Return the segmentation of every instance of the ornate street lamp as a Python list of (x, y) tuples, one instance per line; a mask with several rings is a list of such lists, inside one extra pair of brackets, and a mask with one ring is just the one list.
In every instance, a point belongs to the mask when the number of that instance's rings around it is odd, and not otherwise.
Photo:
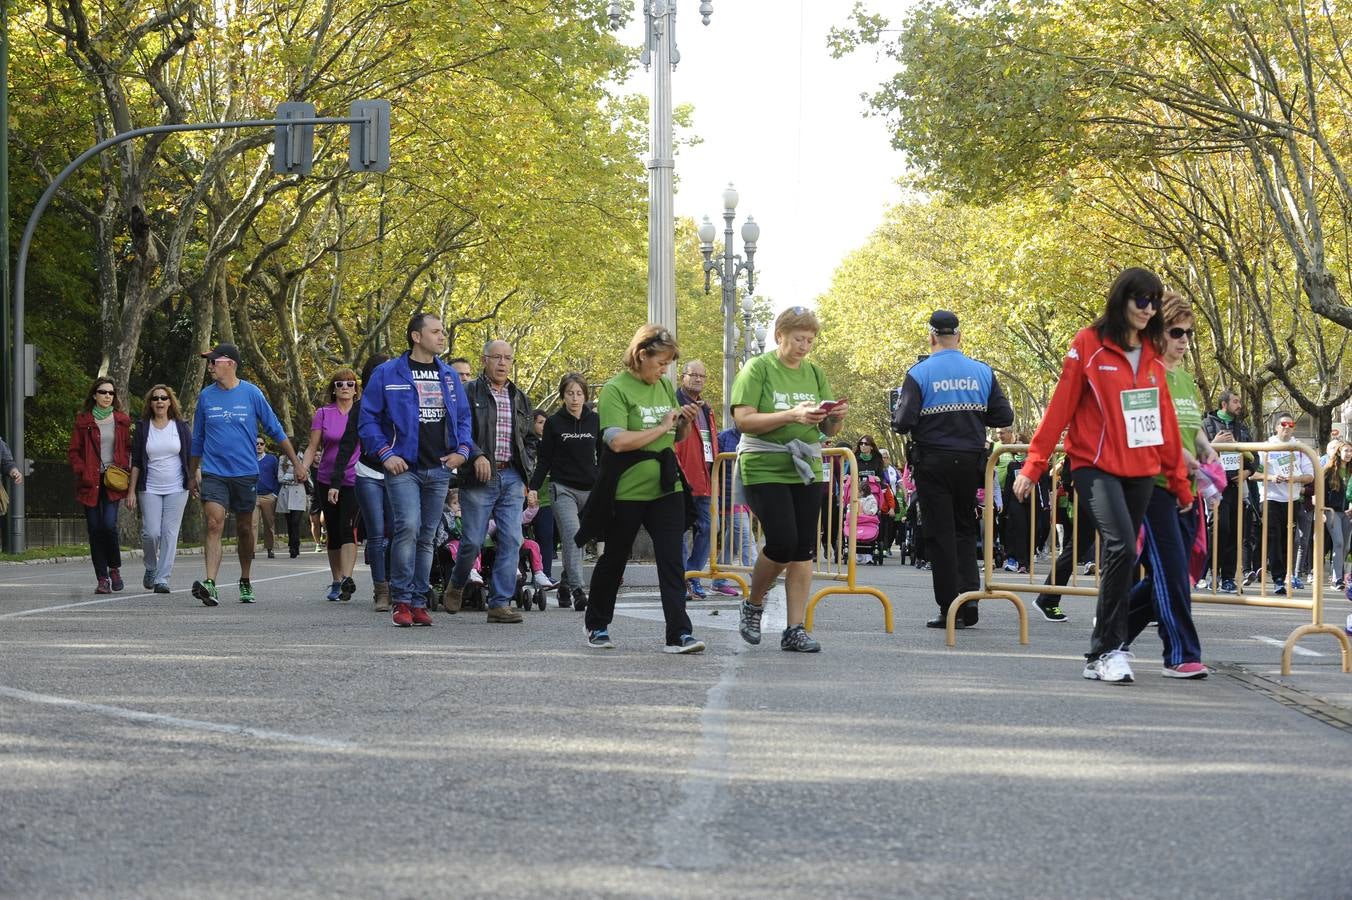
[(704, 258), (705, 290), (707, 295), (711, 289), (711, 276), (718, 275), (722, 290), (722, 309), (724, 320), (722, 403), (723, 422), (730, 422), (730, 403), (738, 329), (736, 325), (738, 276), (744, 271), (747, 276), (747, 296), (742, 305), (748, 354), (754, 337), (750, 329), (751, 295), (754, 291), (754, 258), (761, 227), (748, 215), (740, 230), (747, 258), (734, 254), (733, 222), (739, 197), (731, 183), (723, 194), (725, 227), (722, 258), (717, 260), (713, 259), (714, 241), (717, 234), (717, 228), (706, 215), (698, 230), (701, 252)]

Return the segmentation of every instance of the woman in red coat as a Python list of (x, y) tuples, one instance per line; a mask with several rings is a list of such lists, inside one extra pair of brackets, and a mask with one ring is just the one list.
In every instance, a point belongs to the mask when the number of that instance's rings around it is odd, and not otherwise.
[(127, 494), (126, 488), (112, 489), (105, 484), (105, 472), (111, 466), (121, 467), (125, 476), (131, 465), (130, 417), (124, 412), (113, 381), (106, 377), (98, 377), (94, 382), (81, 410), (76, 417), (68, 449), (68, 458), (75, 476), (76, 499), (85, 509), (92, 559), (97, 579), (96, 594), (105, 594), (123, 589), (123, 581), (120, 574), (121, 558), (117, 526), (118, 504)]
[(1155, 274), (1140, 267), (1123, 270), (1110, 289), (1103, 314), (1075, 337), (1064, 360), (1059, 382), (1012, 488), (1017, 499), (1024, 500), (1047, 469), (1048, 461), (1063, 431), (1074, 489), (1101, 535), (1101, 567), (1096, 622), (1083, 675), (1088, 679), (1117, 683), (1132, 683), (1128, 608), (1137, 537), (1155, 486), (1154, 477), (1162, 474), (1182, 513), (1191, 510), (1193, 498), (1173, 403), (1166, 382), (1167, 368), (1157, 348), (1162, 345), (1163, 325), (1160, 309), (1164, 287)]

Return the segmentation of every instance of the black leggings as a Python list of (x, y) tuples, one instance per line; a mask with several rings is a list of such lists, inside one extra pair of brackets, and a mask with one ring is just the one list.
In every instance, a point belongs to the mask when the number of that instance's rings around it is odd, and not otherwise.
[(765, 537), (765, 544), (762, 553), (773, 562), (780, 564), (814, 560), (818, 525), (823, 498), (821, 487), (818, 483), (765, 483), (743, 486), (747, 504), (760, 521)]
[(328, 496), (330, 485), (317, 484), (315, 496), (321, 498), (322, 507), (327, 535), (327, 547), (335, 548), (356, 542), (356, 521), (358, 510), (355, 486), (339, 486), (337, 502), (330, 502)]

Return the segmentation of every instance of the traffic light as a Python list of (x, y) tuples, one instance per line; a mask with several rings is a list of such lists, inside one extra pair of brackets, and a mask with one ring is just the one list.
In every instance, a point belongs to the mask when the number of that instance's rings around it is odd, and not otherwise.
[(384, 172), (388, 170), (390, 162), (390, 121), (391, 107), (388, 100), (357, 100), (350, 105), (350, 117), (362, 120), (350, 125), (349, 166), (352, 171), (365, 171)]
[[(280, 125), (275, 128), (273, 163), (274, 171), (279, 174), (309, 174), (313, 166), (314, 124), (299, 125)], [(316, 113), (313, 104), (300, 102), (286, 102), (277, 107), (276, 119), (314, 119)]]

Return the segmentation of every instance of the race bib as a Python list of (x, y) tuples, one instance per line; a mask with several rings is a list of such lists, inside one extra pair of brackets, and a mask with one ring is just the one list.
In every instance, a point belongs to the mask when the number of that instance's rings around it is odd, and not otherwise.
[(1238, 453), (1220, 453), (1219, 458), (1223, 469), (1228, 472), (1234, 472), (1240, 470), (1242, 463), (1242, 454)]
[(1134, 448), (1163, 445), (1164, 440), (1159, 403), (1159, 391), (1157, 387), (1124, 391), (1121, 395), (1121, 400), (1128, 444), (1129, 448)]
[(704, 453), (704, 459), (706, 464), (712, 464), (714, 460), (714, 454), (712, 440), (709, 430), (701, 427), (700, 432)]

